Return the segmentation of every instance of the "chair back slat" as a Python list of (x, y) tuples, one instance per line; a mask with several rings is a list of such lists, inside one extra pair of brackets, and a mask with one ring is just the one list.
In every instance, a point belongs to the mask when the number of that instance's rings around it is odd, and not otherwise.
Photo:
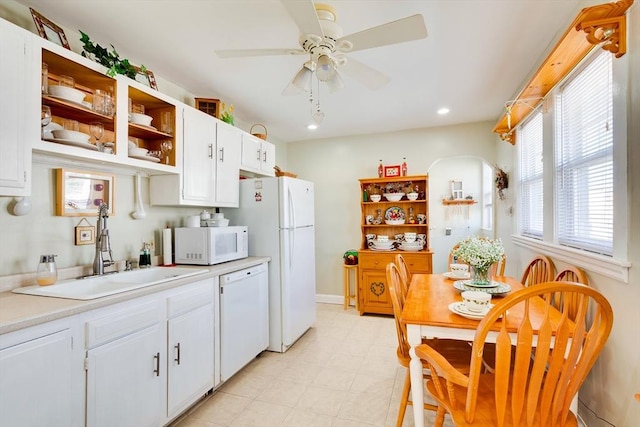
[(404, 258), (401, 254), (397, 254), (394, 259), (396, 267), (397, 267), (400, 274), (400, 284), (402, 287), (402, 292), (406, 300), (406, 293), (407, 295), (409, 285), (411, 281), (412, 276)]
[(540, 283), (552, 281), (554, 276), (554, 265), (549, 257), (542, 255), (538, 255), (529, 263), (524, 272), (522, 277), (521, 282), (525, 287), (535, 285)]
[(408, 343), (406, 325), (401, 322), (401, 316), (405, 301), (405, 296), (403, 293), (400, 272), (394, 263), (389, 263), (386, 268), (387, 284), (388, 284), (393, 308), (398, 341), (398, 347), (397, 352), (398, 358), (401, 358), (407, 361), (410, 359), (409, 350), (410, 347)]
[[(464, 417), (471, 425), (478, 405), (482, 349), (490, 331), (497, 331), (495, 355), (495, 370), (493, 376), (492, 399), (496, 425), (558, 426), (567, 420), (571, 402), (600, 353), (611, 331), (613, 319), (611, 307), (607, 300), (595, 289), (569, 282), (555, 282), (551, 281), (521, 290), (499, 301), (481, 321), (476, 329), (464, 410)], [(523, 312), (522, 319), (515, 332), (509, 334), (506, 327), (509, 309)], [(570, 315), (567, 304), (557, 309), (552, 305), (555, 295), (560, 295), (565, 300), (576, 300), (575, 317)], [(587, 322), (587, 315), (590, 307), (595, 307), (593, 319)], [(515, 345), (515, 357), (511, 355)], [(510, 420), (504, 419), (508, 413)]]

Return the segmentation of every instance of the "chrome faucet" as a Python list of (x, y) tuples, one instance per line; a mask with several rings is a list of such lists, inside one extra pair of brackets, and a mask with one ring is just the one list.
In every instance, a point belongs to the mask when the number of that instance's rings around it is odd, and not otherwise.
[[(113, 265), (114, 263), (110, 246), (109, 237), (109, 231), (107, 228), (108, 208), (107, 204), (103, 202), (100, 205), (98, 215), (97, 228), (96, 232), (97, 236), (96, 241), (96, 251), (93, 264), (93, 275), (104, 275), (104, 268)], [(105, 261), (103, 254), (108, 252), (108, 259)]]

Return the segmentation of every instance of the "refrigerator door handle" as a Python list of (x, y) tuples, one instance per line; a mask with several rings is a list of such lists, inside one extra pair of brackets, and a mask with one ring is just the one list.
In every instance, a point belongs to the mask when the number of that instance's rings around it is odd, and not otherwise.
[(288, 207), (291, 224), (290, 226), (291, 228), (295, 228), (296, 226), (295, 213), (295, 208), (293, 200), (293, 195), (291, 191), (291, 187), (287, 187), (288, 197)]
[(289, 252), (288, 256), (289, 262), (289, 271), (291, 271), (293, 263), (293, 255), (295, 252), (294, 248), (295, 244), (295, 239), (294, 234), (296, 233), (290, 232), (289, 233), (289, 238), (290, 242), (289, 247)]

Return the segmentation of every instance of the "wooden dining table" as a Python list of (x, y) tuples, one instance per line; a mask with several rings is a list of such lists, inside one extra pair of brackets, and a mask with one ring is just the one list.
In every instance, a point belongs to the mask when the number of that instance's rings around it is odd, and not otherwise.
[[(413, 402), (422, 402), (424, 398), (423, 391), (423, 366), (421, 361), (416, 355), (414, 350), (415, 346), (420, 345), (423, 337), (461, 340), (472, 342), (474, 338), (479, 321), (463, 317), (453, 312), (448, 308), (451, 303), (462, 301), (461, 292), (454, 288), (454, 281), (441, 274), (413, 274), (402, 314), (402, 322), (407, 326), (407, 339), (411, 347), (410, 352), (411, 357), (410, 368), (411, 390)], [(505, 294), (492, 296), (492, 304), (515, 291), (525, 288), (516, 278), (508, 277), (494, 276), (492, 280), (510, 285), (511, 290)], [(507, 331), (515, 333), (522, 319), (522, 306), (517, 305), (509, 309), (507, 320)], [(540, 300), (540, 308), (537, 310), (536, 304), (532, 302), (531, 318), (532, 326), (535, 331), (543, 316), (542, 300)], [(413, 404), (414, 424), (417, 427), (424, 427), (424, 414), (423, 405)], [(550, 317), (552, 324), (557, 323), (561, 317), (558, 311)], [(497, 334), (497, 328), (495, 334), (489, 333), (486, 342), (494, 342)]]

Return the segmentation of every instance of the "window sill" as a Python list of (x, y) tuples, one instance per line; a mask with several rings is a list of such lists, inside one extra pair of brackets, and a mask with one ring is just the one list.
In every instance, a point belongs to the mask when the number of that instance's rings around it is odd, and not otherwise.
[(588, 253), (583, 251), (541, 241), (517, 235), (512, 235), (512, 241), (517, 246), (536, 250), (546, 255), (559, 260), (582, 268), (588, 271), (600, 274), (624, 283), (628, 283), (629, 269), (632, 265), (627, 261), (622, 261), (600, 255)]

